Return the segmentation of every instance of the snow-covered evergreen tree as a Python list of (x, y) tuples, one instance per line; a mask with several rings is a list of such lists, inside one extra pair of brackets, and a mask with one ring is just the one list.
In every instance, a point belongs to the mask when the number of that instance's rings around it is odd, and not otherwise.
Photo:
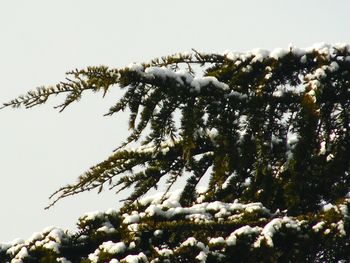
[[(349, 222), (350, 162), (350, 46), (321, 44), (305, 49), (292, 48), (269, 51), (258, 49), (243, 53), (207, 54), (196, 52), (172, 55), (141, 64), (133, 64), (121, 69), (112, 69), (102, 66), (69, 72), (69, 79), (52, 87), (41, 87), (7, 103), (3, 107), (31, 107), (45, 103), (52, 95), (65, 94), (65, 101), (57, 107), (62, 110), (80, 98), (83, 92), (89, 90), (106, 94), (111, 89), (120, 88), (125, 90), (123, 97), (109, 108), (108, 116), (127, 109), (129, 113), (130, 136), (110, 157), (94, 166), (80, 176), (78, 182), (63, 187), (53, 194), (50, 206), (62, 198), (93, 189), (100, 191), (105, 187), (122, 190), (131, 188), (132, 192), (121, 210), (87, 214), (78, 219), (79, 232), (73, 233), (53, 228), (35, 234), (27, 240), (18, 240), (8, 244), (0, 244), (0, 262), (7, 262), (196, 262), (347, 262), (350, 258)], [(165, 192), (152, 197), (146, 195), (149, 190), (157, 187), (162, 179), (166, 181)], [(184, 189), (174, 190), (171, 186), (181, 178), (188, 178)]]

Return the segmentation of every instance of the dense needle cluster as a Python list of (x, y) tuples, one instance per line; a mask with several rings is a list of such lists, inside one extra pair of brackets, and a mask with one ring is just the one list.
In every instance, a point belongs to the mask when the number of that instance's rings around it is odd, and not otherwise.
[[(134, 242), (133, 250), (142, 253), (135, 262), (165, 262), (159, 253), (167, 254), (169, 262), (204, 262), (209, 258), (215, 262), (233, 262), (233, 253), (246, 253), (247, 257), (237, 257), (237, 263), (266, 257), (264, 262), (307, 259), (311, 261), (327, 257), (331, 260), (349, 258), (348, 196), (350, 179), (350, 46), (341, 44), (335, 45), (319, 44), (305, 50), (292, 47), (270, 51), (258, 49), (243, 53), (205, 54), (197, 52), (173, 55), (142, 64), (133, 64), (121, 69), (111, 69), (102, 66), (69, 72), (67, 80), (52, 87), (41, 87), (7, 103), (3, 107), (31, 107), (45, 103), (51, 95), (66, 94), (64, 102), (57, 106), (61, 111), (80, 98), (86, 89), (108, 95), (108, 91), (119, 87), (125, 90), (123, 97), (110, 108), (106, 116), (125, 110), (129, 113), (130, 136), (107, 159), (99, 163), (80, 176), (78, 182), (63, 187), (54, 193), (52, 205), (62, 198), (93, 189), (100, 191), (106, 186), (119, 191), (131, 187), (132, 191), (118, 217), (137, 218), (135, 242), (129, 240), (130, 230), (125, 218), (118, 223), (121, 229), (112, 242)], [(166, 182), (166, 191), (159, 200), (153, 214), (147, 214), (151, 206), (140, 204), (140, 198), (156, 187), (163, 178)], [(178, 194), (175, 205), (159, 206), (165, 201), (169, 190), (182, 176), (188, 181)], [(180, 226), (186, 230), (175, 238), (166, 235), (161, 247), (152, 243), (158, 234)], [(244, 206), (257, 203), (260, 209), (258, 214), (240, 210), (241, 216), (236, 217), (235, 203)], [(192, 259), (176, 258), (189, 246), (199, 249)], [(216, 213), (203, 209), (203, 205), (220, 204), (221, 220), (214, 220)], [(116, 250), (126, 253), (131, 243), (118, 243)], [(99, 262), (99, 251), (95, 256), (88, 256), (87, 262)], [(198, 184), (207, 183), (206, 191), (198, 193)], [(90, 247), (90, 255), (101, 241), (110, 242), (103, 238)], [(200, 212), (192, 213), (196, 207)], [(107, 247), (115, 246), (108, 242)]]

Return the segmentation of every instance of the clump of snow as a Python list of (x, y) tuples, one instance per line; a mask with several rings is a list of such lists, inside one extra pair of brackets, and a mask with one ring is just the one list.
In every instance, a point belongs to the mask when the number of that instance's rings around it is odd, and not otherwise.
[(296, 145), (299, 140), (299, 137), (297, 133), (290, 131), (287, 134), (287, 153), (286, 151), (287, 159), (289, 160), (293, 157), (293, 153), (292, 152)]
[(289, 228), (293, 228), (297, 231), (300, 231), (300, 222), (296, 221), (289, 217), (285, 217), (281, 218), (277, 218), (273, 219), (268, 223), (265, 225), (259, 237), (254, 244), (254, 247), (259, 247), (261, 246), (261, 242), (264, 241), (266, 242), (268, 246), (273, 247), (274, 245), (273, 241), (273, 237), (283, 226)]
[(100, 247), (100, 249), (102, 249), (111, 254), (113, 254), (124, 253), (126, 249), (126, 246), (124, 242), (119, 242), (115, 243), (111, 241), (107, 241), (109, 242), (104, 242)]
[(21, 261), (28, 256), (28, 251), (26, 247), (22, 247), (18, 253), (16, 255), (15, 259), (11, 261), (23, 262)]
[(185, 82), (190, 82), (193, 78), (189, 73), (182, 71), (180, 71), (176, 72), (172, 70), (165, 67), (150, 67), (145, 69), (145, 76), (152, 79), (153, 78), (160, 78), (164, 80), (167, 78), (175, 79), (181, 86), (185, 85)]
[(258, 234), (261, 230), (261, 228), (259, 227), (251, 227), (248, 225), (241, 227), (232, 232), (226, 239), (226, 243), (228, 246), (232, 246), (236, 245), (237, 239), (240, 236), (246, 235), (251, 236), (249, 235), (254, 235)]
[(144, 253), (143, 254), (142, 252), (137, 255), (129, 255), (122, 259), (124, 261), (122, 262), (129, 263), (135, 263), (144, 262), (148, 262), (147, 258)]
[[(65, 239), (69, 238), (70, 233), (65, 232), (61, 229), (52, 227), (46, 227), (43, 231), (39, 233), (35, 233), (27, 240), (20, 239), (16, 239), (10, 243), (6, 244), (0, 244), (0, 251), (6, 250), (6, 254), (13, 256), (13, 260), (10, 262), (13, 263), (14, 262), (21, 263), (24, 258), (28, 257), (31, 248), (36, 247), (42, 247), (52, 251), (58, 254), (60, 251), (60, 247)], [(64, 263), (69, 263), (69, 261), (61, 261)]]
[(197, 239), (193, 237), (189, 237), (189, 238), (180, 244), (179, 248), (189, 246), (195, 246), (202, 250), (199, 253), (195, 258), (201, 262), (206, 262), (207, 255), (209, 252), (209, 248), (205, 244), (201, 242), (196, 240)]
[(142, 64), (138, 63), (132, 63), (128, 65), (128, 68), (133, 71), (140, 72), (142, 72), (144, 70), (144, 66)]
[(197, 240), (193, 237), (189, 237), (188, 239), (183, 242), (180, 246), (193, 246), (197, 244)]
[(304, 64), (307, 62), (307, 57), (308, 56), (304, 55), (300, 58), (300, 62)]
[(207, 253), (203, 252), (205, 251), (200, 251), (198, 255), (197, 254), (196, 259), (200, 261), (201, 262), (205, 263), (207, 258)]
[(320, 80), (321, 79), (323, 79), (327, 77), (327, 75), (324, 69), (323, 68), (320, 68), (316, 69), (316, 70), (314, 74), (315, 77)]
[(329, 68), (331, 72), (334, 72), (338, 70), (339, 68), (339, 66), (337, 62), (334, 61), (330, 63)]
[(36, 232), (32, 234), (28, 241), (31, 242), (35, 242), (37, 240), (41, 240), (44, 236), (43, 234), (39, 232)]
[(165, 206), (172, 207), (179, 207), (180, 205), (179, 201), (181, 196), (182, 191), (183, 190), (179, 189), (165, 194), (163, 192), (159, 192), (153, 195), (147, 196), (142, 198), (138, 201), (137, 202), (144, 206), (149, 205), (147, 204), (156, 205), (164, 204)]
[(89, 260), (90, 260), (94, 263), (100, 262), (99, 261), (99, 256), (101, 252), (107, 253), (112, 255), (124, 253), (125, 252), (127, 248), (124, 242), (119, 242), (115, 243), (111, 241), (106, 241), (108, 242), (104, 242), (94, 251), (95, 252), (88, 255)]
[[(59, 258), (57, 258), (57, 262), (60, 263), (73, 263), (71, 261), (66, 259), (67, 258), (61, 257)], [(112, 262), (111, 260), (110, 262)]]
[(172, 249), (164, 248), (160, 249), (156, 247), (155, 248), (158, 254), (165, 257), (169, 257), (169, 256), (174, 254), (174, 251)]
[(132, 211), (134, 212), (130, 215), (126, 214), (123, 215), (124, 217), (123, 223), (125, 224), (129, 224), (138, 223), (140, 219), (140, 218), (139, 214), (135, 211)]
[(104, 216), (103, 212), (99, 211), (94, 211), (87, 213), (81, 217), (81, 218), (85, 220), (85, 221), (94, 220), (97, 218), (103, 218)]
[(199, 78), (194, 78), (191, 83), (191, 85), (196, 92), (200, 92), (202, 87), (209, 86), (207, 85), (212, 85), (217, 88), (220, 89), (224, 90), (228, 90), (229, 88), (227, 84), (219, 81), (214, 77), (210, 77), (209, 76), (205, 77)]
[(248, 120), (248, 116), (243, 114), (239, 116), (238, 123), (238, 129), (237, 131), (239, 135), (239, 140), (242, 141), (244, 137), (247, 133), (248, 125), (249, 124)]
[(254, 56), (254, 57), (252, 61), (253, 62), (261, 62), (268, 57), (269, 57), (270, 53), (268, 50), (262, 49), (254, 49), (249, 52)]
[(96, 232), (112, 233), (116, 231), (116, 230), (113, 225), (109, 222), (104, 222), (102, 226), (96, 230), (98, 231)]
[(323, 210), (324, 211), (326, 212), (332, 209), (336, 210), (337, 212), (337, 207), (334, 205), (330, 203), (325, 204), (322, 208)]
[(190, 207), (181, 207), (178, 202), (171, 202), (165, 201), (160, 204), (154, 203), (150, 204), (145, 210), (144, 216), (151, 217), (156, 215), (169, 219), (177, 215), (183, 215), (187, 218), (192, 220), (196, 222), (202, 221), (206, 222), (220, 220), (226, 218), (230, 218), (230, 216), (236, 216), (244, 212), (251, 213), (259, 211), (263, 214), (269, 214), (268, 209), (264, 208), (261, 203), (255, 203), (245, 204), (233, 203), (229, 204), (218, 201), (210, 202), (204, 202), (194, 205)]
[(330, 234), (331, 232), (331, 228), (330, 230), (329, 228), (325, 230), (324, 233), (326, 235)]
[(195, 78), (190, 74), (186, 71), (183, 70), (175, 71), (166, 67), (161, 67), (153, 66), (145, 68), (143, 65), (137, 64), (130, 64), (128, 69), (136, 72), (146, 78), (151, 80), (156, 79), (160, 79), (164, 81), (170, 79), (176, 82), (178, 87), (190, 87), (192, 91), (200, 92), (203, 87), (212, 86), (215, 88), (223, 90), (228, 90), (229, 88), (227, 84), (219, 81), (214, 77), (210, 76), (198, 77)]
[(79, 222), (82, 224), (87, 224), (96, 220), (100, 221), (100, 225), (102, 225), (95, 231), (102, 233), (102, 232), (107, 233), (113, 233), (117, 231), (113, 224), (109, 221), (108, 217), (114, 215), (118, 214), (117, 210), (113, 209), (109, 209), (105, 212), (95, 211), (87, 213), (79, 218)]
[(281, 48), (277, 48), (275, 49), (271, 52), (269, 56), (277, 60), (280, 59), (290, 52), (290, 50), (285, 49)]
[(226, 96), (229, 97), (235, 97), (241, 100), (244, 100), (248, 98), (248, 95), (247, 94), (243, 94), (239, 92), (235, 91), (230, 91), (230, 93)]
[(339, 210), (345, 218), (349, 218), (349, 213), (348, 204), (346, 203), (344, 204), (340, 204), (339, 206)]
[(162, 235), (163, 233), (163, 231), (158, 229), (155, 231), (154, 232), (154, 236), (156, 236), (157, 237)]
[(53, 241), (49, 241), (42, 246), (45, 248), (51, 250), (57, 253), (59, 253), (59, 246), (60, 248), (59, 244)]
[(345, 237), (346, 236), (346, 232), (344, 222), (345, 221), (341, 220), (337, 222), (337, 229), (340, 235), (341, 236)]
[(328, 156), (327, 154), (326, 161), (328, 162), (332, 160), (333, 158), (334, 160), (334, 155), (333, 154), (329, 154)]
[(324, 227), (325, 223), (326, 222), (320, 221), (322, 222), (319, 222), (313, 226), (312, 225), (312, 229), (316, 232), (319, 232)]
[(225, 243), (225, 239), (222, 237), (218, 237), (216, 238), (212, 238), (209, 240), (209, 244), (215, 244), (213, 245), (218, 244), (223, 244)]
[[(266, 60), (271, 59), (280, 60), (289, 54), (291, 54), (295, 57), (299, 58), (301, 63), (306, 64), (308, 55), (313, 55), (315, 52), (321, 55), (326, 59), (329, 60), (333, 59), (336, 52), (336, 50), (343, 50), (349, 52), (350, 47), (346, 44), (341, 43), (332, 45), (324, 43), (318, 43), (309, 48), (298, 48), (290, 44), (287, 48), (277, 48), (271, 51), (262, 49), (255, 49), (245, 52), (225, 51), (223, 55), (227, 58), (235, 62), (235, 65), (239, 66), (243, 62), (247, 61), (247, 59), (251, 59), (251, 64), (262, 62)], [(330, 61), (330, 65), (322, 70), (326, 69), (332, 72), (338, 70), (339, 66), (336, 61)], [(247, 66), (241, 69), (244, 72), (249, 72), (250, 70)], [(324, 77), (324, 73), (320, 71), (317, 72), (321, 78)], [(268, 73), (265, 78), (268, 79), (272, 76)], [(345, 57), (345, 61), (350, 61), (350, 55), (349, 58)]]

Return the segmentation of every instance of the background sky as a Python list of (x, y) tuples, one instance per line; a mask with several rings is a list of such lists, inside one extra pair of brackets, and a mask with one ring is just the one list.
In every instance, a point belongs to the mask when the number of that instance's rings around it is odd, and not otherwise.
[[(54, 84), (65, 78), (64, 73), (72, 69), (104, 64), (113, 67), (123, 67), (132, 62), (148, 61), (153, 58), (182, 51), (190, 51), (192, 47), (200, 51), (221, 53), (227, 49), (242, 51), (258, 48), (273, 49), (279, 47), (287, 47), (291, 43), (299, 47), (308, 47), (317, 42), (350, 42), (350, 2), (346, 0), (292, 0), (288, 1), (274, 0), (221, 0), (213, 1), (179, 0), (175, 1), (155, 0), (144, 1), (90, 0), (36, 0), (26, 1), (0, 1), (0, 102), (5, 102), (38, 86)], [(95, 192), (86, 193), (62, 200), (49, 210), (43, 209), (49, 203), (48, 196), (59, 187), (76, 180), (77, 176), (94, 164), (108, 156), (127, 134), (125, 115), (102, 117), (120, 94), (116, 89), (103, 100), (99, 94), (86, 94), (79, 103), (72, 106), (61, 114), (52, 108), (61, 101), (59, 97), (52, 100), (48, 104), (29, 110), (4, 109), (0, 113), (0, 241), (9, 241), (17, 237), (26, 238), (49, 225), (74, 230), (78, 217), (86, 212), (119, 207), (122, 196), (106, 191), (99, 195)]]

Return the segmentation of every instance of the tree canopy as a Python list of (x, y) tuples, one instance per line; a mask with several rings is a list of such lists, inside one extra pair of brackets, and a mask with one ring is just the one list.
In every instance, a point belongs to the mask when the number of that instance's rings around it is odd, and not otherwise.
[[(120, 88), (125, 90), (122, 98), (109, 108), (106, 115), (110, 116), (124, 110), (129, 114), (130, 135), (107, 159), (93, 166), (79, 177), (78, 182), (60, 188), (52, 196), (53, 200), (49, 207), (62, 198), (95, 189), (101, 192), (104, 187), (120, 191), (131, 187), (132, 191), (121, 210), (83, 216), (79, 222), (81, 232), (71, 235), (53, 229), (40, 234), (41, 246), (36, 244), (36, 239), (19, 244), (3, 246), (4, 258), (17, 257), (23, 247), (33, 257), (49, 249), (51, 262), (107, 262), (119, 262), (214, 262), (313, 262), (350, 260), (349, 233), (350, 133), (350, 46), (321, 44), (303, 50), (293, 47), (271, 51), (258, 49), (246, 52), (229, 52), (222, 54), (209, 54), (197, 52), (177, 54), (156, 59), (148, 63), (133, 64), (119, 70), (102, 66), (70, 71), (66, 80), (51, 87), (41, 87), (4, 104), (3, 107), (31, 107), (45, 103), (53, 95), (64, 95), (65, 99), (57, 108), (61, 111), (81, 98), (84, 91), (100, 92), (106, 96), (111, 89)], [(154, 199), (144, 197), (150, 189), (158, 187), (161, 180), (166, 182), (166, 191)], [(181, 178), (186, 178), (186, 185), (174, 194), (172, 187)], [(49, 235), (60, 246), (50, 249), (44, 241)], [(205, 190), (199, 191), (198, 184), (207, 184)]]

